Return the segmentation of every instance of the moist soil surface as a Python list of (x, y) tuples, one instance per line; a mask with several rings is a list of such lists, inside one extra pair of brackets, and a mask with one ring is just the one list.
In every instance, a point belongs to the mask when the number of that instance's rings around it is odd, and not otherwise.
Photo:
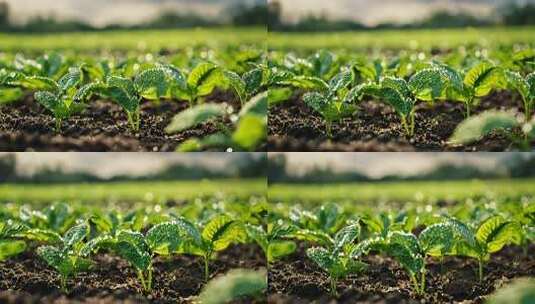
[[(327, 136), (325, 125), (321, 116), (305, 105), (299, 94), (294, 98), (286, 102), (270, 108), (269, 118), (268, 151), (368, 151), (372, 152), (391, 151), (506, 151), (515, 149), (510, 140), (505, 134), (498, 132), (493, 133), (470, 145), (454, 145), (448, 144), (448, 140), (459, 123), (465, 119), (465, 107), (463, 103), (446, 101), (437, 103), (433, 105), (426, 103), (419, 103), (416, 108), (415, 124), (415, 134), (411, 139), (406, 136), (398, 116), (391, 107), (383, 103), (371, 100), (363, 101), (359, 106), (358, 112), (352, 117), (343, 119), (338, 123), (333, 123), (332, 130), (332, 139)], [(515, 110), (522, 113), (522, 104), (518, 95), (507, 92), (496, 92), (480, 100), (479, 104), (472, 109), (472, 114), (476, 114), (486, 110)]]
[[(486, 297), (516, 277), (535, 277), (535, 256), (527, 254), (519, 247), (507, 247), (498, 253), (492, 255), (491, 260), (484, 266), (484, 279), (480, 284), (476, 272), (479, 264), (474, 259), (454, 257), (445, 257), (442, 263), (432, 259), (427, 259), (426, 294), (419, 296), (413, 292), (410, 279), (398, 263), (389, 258), (373, 254), (366, 257), (362, 260), (368, 265), (366, 270), (359, 274), (353, 274), (338, 282), (338, 298), (330, 297), (328, 276), (315, 265), (305, 254), (306, 248), (302, 242), (294, 254), (270, 266), (269, 275), (268, 302), (272, 304), (309, 303), (400, 303), (484, 303)], [(534, 252), (535, 245), (531, 245), (528, 252)]]
[[(174, 151), (179, 144), (190, 138), (200, 137), (219, 132), (218, 124), (222, 123), (227, 127), (233, 126), (229, 120), (221, 120), (204, 124), (176, 134), (169, 135), (164, 131), (175, 115), (189, 107), (189, 103), (182, 101), (162, 101), (158, 104), (148, 101), (143, 101), (141, 105), (141, 117), (140, 130), (135, 132), (130, 129), (126, 114), (119, 105), (110, 101), (99, 100), (90, 102), (85, 110), (70, 117), (62, 123), (61, 132), (54, 132), (55, 123), (52, 115), (34, 100), (32, 95), (28, 95), (25, 99), (19, 102), (0, 107), (0, 151), (87, 151), (91, 152), (110, 151), (126, 152), (131, 151)], [(234, 108), (239, 110), (240, 104), (232, 94), (221, 92), (216, 92), (211, 96), (205, 102), (226, 102)]]
[[(93, 258), (95, 262), (93, 267), (90, 271), (80, 274), (74, 279), (69, 279), (68, 284), (69, 291), (67, 295), (61, 292), (58, 274), (47, 266), (43, 261), (32, 252), (29, 252), (4, 262), (0, 263), (0, 303), (111, 303), (191, 303), (200, 292), (204, 284), (204, 266), (202, 258), (182, 255), (167, 259), (157, 258), (154, 264), (153, 283), (153, 291), (148, 294), (144, 293), (137, 279), (137, 275), (127, 262), (115, 256), (106, 254), (98, 255)], [(259, 269), (265, 267), (265, 259), (260, 248), (255, 245), (235, 245), (220, 253), (215, 260), (210, 262), (211, 279), (235, 268)], [(265, 296), (259, 299), (245, 298), (234, 303), (265, 303)]]

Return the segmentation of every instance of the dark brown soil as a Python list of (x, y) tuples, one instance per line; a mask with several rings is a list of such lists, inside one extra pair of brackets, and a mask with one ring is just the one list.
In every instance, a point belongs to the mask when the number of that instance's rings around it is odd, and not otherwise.
[[(219, 131), (216, 122), (205, 124), (177, 134), (167, 135), (164, 130), (175, 115), (188, 107), (188, 103), (181, 101), (162, 101), (159, 105), (148, 101), (143, 102), (141, 108), (141, 123), (139, 132), (133, 133), (128, 125), (126, 115), (119, 105), (109, 101), (92, 101), (83, 112), (75, 115), (62, 123), (62, 129), (59, 134), (54, 131), (54, 118), (29, 95), (23, 101), (5, 106), (0, 108), (0, 151), (78, 151), (89, 152), (112, 151), (174, 151), (179, 144), (187, 139), (195, 137), (202, 137)], [(226, 102), (236, 108), (241, 107), (233, 95), (221, 92), (217, 92), (207, 100), (211, 102)], [(232, 125), (230, 121), (220, 121), (228, 127)]]
[[(201, 258), (190, 256), (179, 256), (167, 259), (158, 258), (154, 264), (153, 291), (149, 294), (144, 294), (137, 280), (136, 274), (127, 262), (115, 256), (105, 254), (97, 255), (94, 259), (95, 263), (93, 269), (86, 273), (81, 273), (74, 279), (69, 279), (69, 293), (65, 295), (59, 290), (59, 276), (32, 253), (27, 253), (0, 264), (0, 303), (190, 303), (199, 294), (204, 282), (204, 267)], [(235, 268), (243, 268), (256, 269), (265, 268), (265, 259), (260, 248), (253, 245), (240, 245), (231, 247), (218, 255), (217, 259), (210, 262), (211, 278)], [(265, 303), (265, 299), (254, 299), (248, 298), (236, 303)]]
[[(527, 256), (520, 247), (508, 247), (493, 255), (490, 262), (484, 268), (485, 278), (480, 284), (476, 273), (477, 263), (474, 259), (452, 257), (446, 257), (442, 263), (432, 259), (427, 260), (426, 294), (420, 297), (412, 291), (410, 279), (398, 263), (388, 258), (376, 255), (370, 255), (363, 260), (369, 265), (362, 274), (353, 274), (343, 280), (339, 281), (337, 291), (339, 296), (336, 300), (329, 295), (329, 283), (327, 275), (322, 271), (306, 257), (304, 244), (300, 244), (299, 250), (284, 260), (274, 263), (269, 270), (269, 303), (275, 304), (304, 303), (327, 303), (331, 304), (342, 303), (462, 303), (466, 304), (475, 303), (483, 303), (486, 296), (507, 283), (513, 278), (535, 276), (535, 258), (532, 254)], [(535, 244), (528, 249), (533, 252)]]
[[(417, 104), (415, 134), (411, 139), (405, 135), (398, 116), (391, 107), (380, 102), (374, 101), (365, 101), (360, 104), (359, 110), (354, 117), (346, 118), (339, 123), (333, 124), (332, 132), (333, 136), (330, 140), (326, 133), (326, 129), (322, 118), (303, 103), (299, 96), (294, 99), (270, 109), (268, 147), (268, 151), (366, 151), (370, 152), (393, 151), (502, 151), (514, 149), (506, 135), (497, 133), (492, 134), (473, 144), (464, 146), (452, 146), (446, 142), (453, 133), (457, 125), (464, 120), (465, 107), (463, 103), (447, 102), (439, 102), (434, 105), (423, 103)], [(508, 92), (496, 92), (483, 99), (480, 103), (472, 112), (477, 113), (490, 109), (506, 110), (515, 109), (521, 112), (521, 103), (518, 96), (513, 96)]]

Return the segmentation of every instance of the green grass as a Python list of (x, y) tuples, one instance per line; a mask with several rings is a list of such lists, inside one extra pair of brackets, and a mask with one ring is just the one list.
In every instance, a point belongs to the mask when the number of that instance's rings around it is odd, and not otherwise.
[(516, 198), (520, 196), (535, 196), (535, 179), (526, 179), (522, 180), (495, 180), (491, 181), (473, 180), (462, 181), (398, 182), (372, 183), (359, 183), (319, 185), (280, 184), (269, 186), (268, 196), (271, 203), (283, 202), (288, 203), (295, 203), (300, 202), (314, 204), (328, 202), (344, 202), (370, 204), (377, 202), (396, 202), (421, 201), (425, 202), (441, 200), (462, 200), (483, 195), (489, 197), (503, 197)]
[(25, 52), (32, 51), (69, 50), (75, 51), (100, 50), (127, 50), (150, 51), (165, 49), (177, 49), (198, 46), (200, 45), (215, 48), (228, 46), (255, 45), (259, 47), (265, 46), (267, 34), (266, 29), (260, 28), (238, 28), (204, 29), (159, 30), (131, 31), (121, 31), (74, 33), (44, 34), (0, 34), (0, 51), (21, 51)]
[(77, 202), (96, 204), (151, 203), (164, 203), (170, 200), (180, 202), (193, 200), (202, 197), (231, 198), (248, 200), (251, 195), (265, 196), (266, 188), (266, 181), (260, 180), (219, 180), (156, 182), (137, 182), (103, 183), (56, 185), (20, 185), (8, 184), (0, 185), (0, 202), (11, 202), (17, 204), (23, 204), (44, 205), (54, 201)]
[(497, 28), (440, 29), (436, 30), (385, 30), (354, 32), (316, 33), (269, 33), (269, 48), (276, 50), (291, 50), (296, 49), (313, 51), (322, 48), (334, 49), (338, 48), (359, 49), (424, 49), (438, 48), (445, 49), (475, 44), (485, 47), (493, 47), (503, 45), (511, 45), (519, 43), (535, 45), (535, 27), (499, 27)]

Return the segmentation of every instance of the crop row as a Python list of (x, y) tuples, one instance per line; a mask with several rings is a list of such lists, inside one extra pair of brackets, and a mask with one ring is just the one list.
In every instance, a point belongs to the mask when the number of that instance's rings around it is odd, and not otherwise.
[[(150, 292), (153, 285), (153, 262), (156, 257), (168, 257), (186, 254), (203, 257), (204, 265), (204, 274), (206, 282), (210, 277), (210, 262), (217, 257), (217, 253), (226, 249), (232, 244), (245, 243), (254, 243), (254, 237), (258, 237), (258, 232), (262, 230), (264, 206), (260, 204), (250, 208), (240, 207), (237, 203), (225, 210), (207, 209), (199, 210), (199, 217), (190, 217), (158, 211), (149, 212), (143, 209), (126, 213), (113, 211), (107, 212), (82, 212), (75, 210), (64, 204), (54, 204), (42, 210), (32, 210), (26, 207), (2, 210), (0, 224), (0, 262), (29, 250), (35, 250), (38, 256), (51, 268), (59, 274), (62, 289), (66, 291), (68, 287), (68, 280), (75, 277), (78, 273), (90, 270), (93, 264), (92, 257), (100, 251), (115, 255), (127, 261), (135, 271), (140, 285), (146, 292)], [(186, 213), (190, 214), (197, 212), (190, 208)], [(239, 214), (231, 209), (240, 210)]]
[[(531, 119), (533, 114), (535, 99), (535, 75), (534, 70), (535, 50), (528, 49), (510, 54), (508, 58), (501, 56), (496, 58), (463, 56), (436, 56), (429, 61), (424, 54), (376, 59), (344, 55), (338, 56), (334, 53), (324, 50), (305, 58), (296, 57), (292, 52), (287, 54), (275, 52), (270, 54), (269, 101), (271, 106), (291, 99), (297, 89), (305, 104), (319, 114), (325, 121), (327, 134), (330, 135), (332, 124), (344, 118), (353, 116), (358, 109), (359, 103), (366, 99), (378, 100), (392, 107), (398, 115), (406, 135), (410, 137), (414, 134), (416, 105), (420, 102), (434, 104), (441, 101), (461, 102), (465, 105), (467, 122), (459, 127), (452, 139), (453, 143), (464, 143), (475, 140), (495, 129), (509, 129), (518, 128), (523, 130), (522, 138), (526, 140), (535, 138), (534, 123)], [(507, 112), (495, 112), (485, 113), (470, 121), (471, 110), (480, 100), (494, 91), (509, 90), (517, 93), (520, 97), (524, 112), (522, 116)]]
[[(239, 62), (241, 75), (231, 70), (207, 60), (200, 61), (189, 69), (181, 69), (163, 61), (145, 61), (127, 60), (116, 63), (106, 60), (96, 62), (67, 60), (56, 54), (34, 59), (17, 57), (0, 69), (0, 103), (4, 104), (21, 100), (27, 92), (34, 92), (34, 100), (54, 116), (57, 132), (61, 131), (62, 121), (84, 110), (91, 100), (102, 99), (115, 102), (124, 110), (131, 130), (135, 132), (140, 128), (140, 105), (142, 101), (158, 104), (162, 99), (184, 101), (190, 103), (190, 108), (177, 114), (165, 131), (169, 134), (174, 134), (212, 120), (225, 118), (233, 122), (233, 129), (221, 128), (221, 132), (206, 139), (195, 139), (185, 143), (181, 149), (205, 149), (213, 145), (224, 145), (242, 150), (255, 150), (264, 138), (266, 123), (267, 102), (264, 97), (263, 70), (260, 56), (247, 58)], [(216, 89), (224, 91), (233, 91), (239, 102), (238, 109), (227, 103), (204, 103), (205, 98), (213, 94)]]
[(336, 204), (326, 204), (314, 209), (304, 209), (299, 206), (281, 208), (271, 214), (270, 240), (267, 260), (271, 263), (293, 253), (297, 248), (297, 242), (304, 242), (308, 247), (306, 254), (310, 260), (329, 275), (332, 295), (336, 295), (337, 281), (349, 275), (363, 272), (368, 265), (363, 262), (362, 258), (371, 253), (387, 256), (398, 262), (406, 272), (411, 281), (416, 294), (426, 293), (426, 265), (431, 258), (441, 261), (447, 256), (466, 257), (476, 259), (478, 266), (477, 271), (480, 282), (484, 279), (484, 267), (492, 255), (508, 245), (522, 246), (527, 254), (527, 247), (535, 241), (535, 204), (510, 202), (498, 207), (483, 203), (479, 203), (472, 209), (461, 208), (449, 213), (444, 211), (439, 214), (435, 212), (408, 210), (396, 212), (368, 212), (356, 214), (345, 210)]

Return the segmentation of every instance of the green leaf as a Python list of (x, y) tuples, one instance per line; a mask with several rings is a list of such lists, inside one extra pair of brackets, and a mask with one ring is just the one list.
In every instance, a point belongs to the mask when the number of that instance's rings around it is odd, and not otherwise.
[(420, 245), (416, 236), (411, 233), (402, 232), (398, 231), (394, 231), (389, 234), (388, 240), (391, 244), (395, 244), (393, 243), (399, 244), (405, 247), (409, 250), (414, 254), (418, 254), (422, 251), (420, 247)]
[(526, 77), (526, 81), (529, 87), (529, 97), (531, 101), (534, 101), (535, 99), (535, 72), (533, 72)]
[(374, 82), (378, 82), (382, 71), (381, 65), (376, 61), (375, 63), (371, 64), (367, 59), (363, 58), (359, 58), (353, 65), (352, 68), (363, 78), (370, 81)]
[(249, 237), (255, 241), (263, 250), (263, 251), (267, 253), (269, 245), (269, 242), (267, 234), (263, 227), (249, 224), (247, 224), (246, 226), (245, 224), (246, 231)]
[(523, 100), (529, 100), (529, 94), (530, 90), (528, 82), (522, 78), (522, 76), (517, 72), (510, 71), (506, 70), (504, 74), (507, 80), (509, 87), (518, 91), (521, 96)]
[(99, 82), (93, 82), (95, 83), (90, 83), (83, 86), (78, 89), (73, 98), (76, 101), (83, 102), (87, 101), (94, 95), (105, 95), (106, 93), (107, 86), (103, 83)]
[(116, 241), (115, 239), (108, 235), (102, 235), (95, 238), (94, 238), (82, 246), (80, 250), (80, 256), (87, 257), (92, 254), (97, 252), (101, 249), (115, 249)]
[(19, 88), (4, 88), (0, 87), (0, 105), (9, 103), (20, 100), (23, 96), (23, 91)]
[(89, 234), (89, 226), (85, 223), (81, 224), (73, 227), (67, 231), (63, 237), (64, 246), (67, 248), (70, 248), (78, 244), (83, 241), (85, 237)]
[(150, 249), (145, 240), (143, 234), (142, 234), (138, 232), (127, 230), (120, 230), (117, 235), (117, 241), (122, 242), (130, 243), (141, 251), (144, 252), (148, 252), (149, 250)]
[(75, 269), (71, 263), (69, 257), (66, 252), (52, 246), (42, 246), (37, 249), (38, 256), (42, 258), (47, 264), (55, 269), (64, 276), (74, 273)]
[(245, 101), (246, 97), (246, 84), (239, 75), (231, 71), (224, 71), (223, 74), (230, 85), (234, 90), (242, 103)]
[(370, 238), (363, 241), (358, 244), (353, 249), (349, 255), (353, 258), (358, 258), (364, 255), (366, 255), (371, 251), (379, 251), (383, 250), (383, 249), (386, 244), (384, 239), (380, 237), (373, 237), (375, 238)]
[(324, 95), (321, 94), (316, 92), (311, 92), (313, 93), (308, 93), (303, 96), (303, 100), (305, 104), (317, 112), (322, 113), (328, 102)]
[(277, 260), (285, 256), (292, 254), (297, 249), (297, 245), (295, 242), (291, 241), (273, 241), (268, 244), (267, 257), (268, 262), (272, 262)]
[(387, 76), (388, 77), (384, 77), (381, 81), (381, 87), (391, 88), (399, 92), (404, 98), (409, 99), (411, 98), (411, 94), (408, 83), (403, 79), (402, 78), (398, 78)]
[(48, 110), (53, 113), (56, 118), (66, 118), (70, 116), (70, 110), (61, 98), (47, 91), (39, 91), (34, 94), (34, 99)]
[(218, 68), (217, 66), (211, 63), (201, 63), (194, 68), (189, 75), (187, 82), (189, 86), (196, 88), (200, 86), (207, 81), (207, 80)]
[(477, 240), (480, 244), (485, 244), (487, 248), (487, 252), (490, 253), (496, 252), (502, 249), (506, 245), (513, 242), (518, 242), (521, 238), (521, 234), (519, 225), (513, 222), (508, 221), (501, 216), (492, 216), (481, 223), (477, 230), (475, 235)]
[(323, 80), (319, 78), (307, 76), (300, 75), (292, 78), (288, 80), (281, 81), (277, 84), (284, 86), (290, 86), (306, 90), (329, 91), (329, 85)]
[(109, 76), (106, 81), (108, 87), (117, 88), (121, 89), (124, 93), (128, 95), (128, 97), (133, 99), (137, 96), (137, 92), (133, 81), (130, 80), (130, 79), (118, 76)]
[(314, 73), (315, 76), (322, 77), (326, 76), (329, 74), (333, 67), (334, 61), (334, 57), (333, 53), (330, 52), (325, 50), (321, 50), (315, 54), (311, 59), (312, 64)]
[(68, 73), (63, 76), (63, 77), (59, 79), (58, 84), (62, 91), (66, 91), (79, 85), (83, 80), (83, 74), (80, 68), (78, 67), (70, 67)]
[(323, 270), (329, 273), (337, 272), (342, 266), (331, 254), (328, 250), (322, 247), (314, 247), (306, 249), (307, 256)]
[(271, 107), (288, 100), (292, 97), (293, 93), (292, 89), (288, 88), (270, 88), (268, 91), (268, 99), (269, 107)]
[(247, 236), (245, 230), (242, 225), (238, 222), (225, 215), (218, 215), (208, 222), (202, 232), (202, 238), (209, 243), (211, 248), (215, 251), (225, 250), (231, 243), (238, 242), (244, 242)]
[(125, 241), (120, 241), (114, 246), (116, 252), (123, 258), (129, 262), (132, 266), (138, 270), (145, 271), (150, 267), (151, 263), (151, 258), (149, 252), (143, 250), (137, 246), (133, 243)]
[(262, 93), (255, 96), (249, 101), (244, 105), (240, 111), (239, 116), (242, 117), (246, 115), (257, 115), (263, 117), (267, 117), (268, 113), (267, 114), (268, 106), (268, 102), (267, 91)]
[(246, 94), (250, 96), (255, 94), (258, 93), (262, 85), (264, 72), (261, 68), (255, 68), (250, 71), (246, 72), (243, 76), (243, 80), (245, 84), (245, 90)]
[(440, 257), (443, 256), (450, 251), (453, 244), (453, 231), (450, 225), (446, 223), (437, 223), (427, 227), (420, 233), (419, 237), (419, 241), (423, 252), (428, 255), (436, 257)]
[(136, 76), (134, 81), (134, 85), (137, 92), (143, 97), (149, 100), (158, 100), (162, 97), (167, 96), (168, 87), (166, 77), (165, 70), (161, 68), (151, 68), (143, 71)]
[(115, 86), (111, 86), (106, 89), (105, 94), (106, 96), (114, 101), (120, 105), (126, 112), (131, 113), (136, 112), (139, 107), (139, 99), (135, 96), (130, 94), (124, 89), (120, 87)]
[(207, 283), (203, 288), (199, 297), (202, 304), (224, 304), (242, 300), (245, 296), (248, 299), (252, 297), (259, 297), (261, 300), (263, 291), (267, 289), (267, 274), (265, 270), (232, 269), (224, 275), (219, 276)]
[(413, 101), (405, 99), (401, 92), (395, 89), (388, 87), (383, 87), (378, 93), (377, 97), (381, 99), (381, 101), (385, 102), (394, 108), (400, 115), (404, 116), (408, 116), (414, 108)]
[(52, 244), (62, 242), (62, 240), (61, 236), (57, 233), (53, 231), (34, 228), (23, 231), (19, 235), (19, 236), (25, 239), (39, 242)]
[(509, 130), (520, 125), (513, 114), (506, 112), (499, 112), (490, 110), (468, 118), (458, 125), (449, 141), (454, 144), (467, 144), (479, 140), (494, 131), (499, 130)]
[(351, 85), (354, 80), (354, 75), (352, 71), (351, 70), (348, 70), (341, 72), (331, 79), (329, 83), (329, 87), (331, 92), (335, 93), (342, 89), (346, 88)]
[(242, 148), (249, 151), (255, 150), (258, 145), (267, 137), (267, 116), (262, 117), (257, 115), (246, 115), (239, 120), (239, 121), (236, 129), (232, 135), (232, 140), (238, 145)]
[(353, 244), (360, 234), (360, 225), (357, 223), (344, 227), (343, 228), (337, 232), (334, 238), (335, 249), (334, 251), (336, 252), (342, 249), (346, 246), (352, 244)]
[(484, 61), (477, 64), (468, 71), (465, 76), (464, 80), (464, 84), (469, 88), (473, 90), (474, 96), (479, 97), (485, 96), (489, 94), (492, 89), (499, 87), (500, 80), (503, 74), (502, 74), (500, 69), (489, 62)]
[(0, 240), (0, 262), (4, 261), (11, 257), (15, 256), (25, 251), (27, 247), (25, 242), (24, 241), (16, 240)]
[(442, 96), (442, 93), (446, 90), (447, 84), (443, 77), (443, 75), (439, 69), (433, 68), (428, 68), (420, 71), (413, 75), (410, 79), (408, 83), (411, 91), (415, 97), (421, 100), (428, 101), (432, 101)]
[(60, 88), (57, 82), (52, 79), (47, 77), (35, 76), (29, 76), (22, 79), (21, 78), (18, 82), (19, 85), (26, 89), (33, 90), (40, 90), (47, 91), (58, 92)]
[(415, 275), (421, 272), (423, 268), (424, 264), (423, 258), (420, 254), (416, 253), (406, 246), (398, 242), (389, 244), (386, 248), (387, 254), (392, 257), (402, 265), (410, 274)]
[(147, 232), (146, 237), (146, 241), (152, 252), (162, 255), (169, 255), (178, 249), (182, 241), (181, 234), (181, 229), (179, 225), (172, 222), (168, 222), (159, 224), (153, 227)]
[(457, 238), (459, 238), (471, 247), (474, 248), (477, 246), (477, 241), (475, 235), (475, 234), (472, 229), (462, 222), (454, 218), (448, 218), (447, 220), (448, 224), (452, 227), (454, 234)]
[(201, 245), (202, 243), (202, 236), (198, 229), (197, 228), (193, 223), (182, 217), (178, 217), (172, 222), (180, 227), (181, 235), (182, 235), (186, 238), (193, 241), (193, 243), (197, 245)]
[(226, 106), (222, 104), (201, 104), (187, 109), (174, 116), (169, 126), (167, 126), (166, 131), (168, 134), (180, 132), (197, 126), (199, 125), (223, 116), (226, 114)]

